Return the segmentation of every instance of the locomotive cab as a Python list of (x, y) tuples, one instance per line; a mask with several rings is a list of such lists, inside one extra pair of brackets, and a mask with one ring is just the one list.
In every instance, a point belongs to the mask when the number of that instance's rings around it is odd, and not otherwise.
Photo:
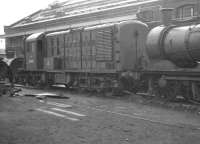
[(44, 46), (43, 37), (44, 37), (43, 33), (36, 33), (34, 34), (33, 34), (27, 37), (26, 42), (26, 69), (29, 70), (41, 70), (43, 67), (43, 56)]

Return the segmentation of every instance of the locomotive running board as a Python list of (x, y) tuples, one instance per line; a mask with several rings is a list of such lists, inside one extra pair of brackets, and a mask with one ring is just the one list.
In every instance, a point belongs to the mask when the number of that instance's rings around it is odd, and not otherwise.
[(165, 76), (164, 79), (169, 80), (173, 80), (186, 81), (200, 81), (200, 77), (181, 77), (169, 76)]

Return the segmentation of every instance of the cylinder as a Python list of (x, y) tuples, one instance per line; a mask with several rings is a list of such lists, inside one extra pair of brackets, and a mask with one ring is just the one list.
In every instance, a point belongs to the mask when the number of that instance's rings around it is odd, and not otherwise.
[(191, 26), (172, 27), (160, 26), (162, 27), (157, 27), (151, 30), (147, 38), (147, 50), (148, 54), (151, 59), (167, 59), (173, 62), (177, 65), (181, 67), (194, 67), (196, 66), (198, 61), (200, 61), (200, 25), (193, 25)]

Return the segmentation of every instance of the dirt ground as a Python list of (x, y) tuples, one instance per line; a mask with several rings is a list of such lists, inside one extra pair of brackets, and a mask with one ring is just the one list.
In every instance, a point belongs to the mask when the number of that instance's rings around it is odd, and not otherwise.
[[(131, 102), (126, 100), (117, 99), (93, 96), (83, 96), (80, 94), (64, 93), (65, 95), (70, 97), (70, 99), (56, 99), (48, 98), (43, 101), (40, 101), (33, 97), (10, 97), (4, 96), (0, 97), (0, 144), (85, 144), (162, 144), (186, 144), (190, 143), (195, 144), (200, 144), (200, 117), (197, 113), (193, 113), (181, 111), (154, 106)], [(43, 91), (23, 89), (22, 93), (38, 93)]]

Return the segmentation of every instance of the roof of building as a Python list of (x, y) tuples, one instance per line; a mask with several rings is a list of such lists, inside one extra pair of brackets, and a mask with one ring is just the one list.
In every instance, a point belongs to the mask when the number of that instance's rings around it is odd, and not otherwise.
[(125, 7), (133, 5), (139, 5), (143, 3), (150, 2), (159, 1), (157, 0), (84, 0), (76, 2), (73, 2), (73, 0), (67, 0), (69, 1), (61, 2), (57, 2), (49, 5), (49, 7), (42, 10), (40, 10), (27, 17), (26, 17), (19, 21), (11, 25), (11, 26), (15, 26), (15, 27), (27, 25), (35, 23), (49, 21), (57, 19), (82, 15), (90, 13), (98, 12), (108, 10), (115, 9), (121, 7)]
[(2, 37), (7, 37), (26, 36), (35, 33), (45, 32), (49, 32), (61, 30), (61, 31), (69, 29), (76, 29), (81, 27), (85, 27), (99, 25), (107, 23), (116, 23), (124, 21), (133, 20), (137, 19), (136, 13), (142, 10), (148, 9), (155, 10), (160, 9), (162, 0), (82, 0), (78, 2), (74, 2), (73, 0), (69, 0), (64, 2), (58, 2), (50, 5), (46, 8), (38, 11), (25, 18), (18, 21), (9, 26), (4, 26), (5, 35)]

